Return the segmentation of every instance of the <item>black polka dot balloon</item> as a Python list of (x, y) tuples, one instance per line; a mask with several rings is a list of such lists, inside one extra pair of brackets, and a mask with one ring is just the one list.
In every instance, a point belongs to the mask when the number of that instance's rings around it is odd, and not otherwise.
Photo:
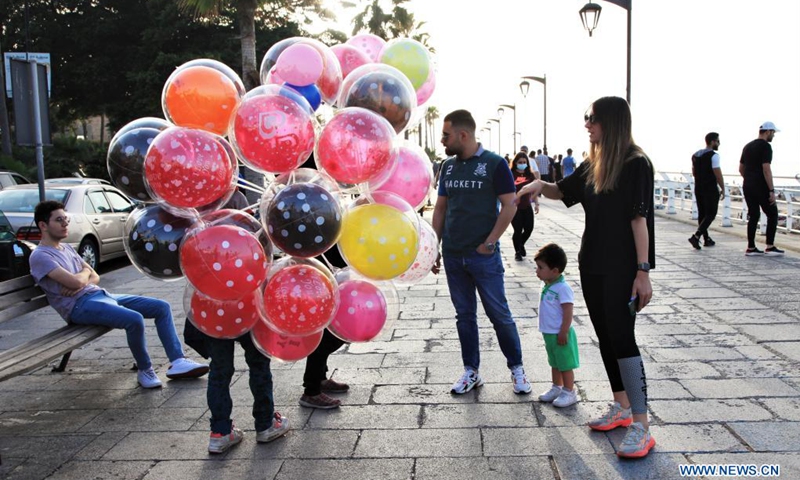
[(153, 202), (152, 198), (145, 187), (143, 173), (144, 160), (148, 149), (154, 138), (162, 131), (172, 125), (165, 120), (151, 117), (145, 117), (131, 122), (120, 129), (110, 142), (107, 157), (107, 166), (110, 178), (114, 185), (130, 197), (143, 202)]
[(175, 280), (183, 277), (179, 259), (179, 250), (180, 244), (187, 231), (192, 225), (192, 221), (186, 218), (178, 217), (171, 214), (158, 205), (150, 205), (136, 210), (128, 217), (125, 227), (124, 243), (126, 252), (133, 265), (142, 273), (152, 278), (160, 280)]
[(297, 183), (286, 187), (273, 197), (267, 208), (266, 223), (268, 235), (274, 244), (287, 254), (295, 257), (308, 258), (322, 254), (333, 246), (338, 239), (341, 231), (341, 208), (336, 198), (324, 188), (310, 183)]

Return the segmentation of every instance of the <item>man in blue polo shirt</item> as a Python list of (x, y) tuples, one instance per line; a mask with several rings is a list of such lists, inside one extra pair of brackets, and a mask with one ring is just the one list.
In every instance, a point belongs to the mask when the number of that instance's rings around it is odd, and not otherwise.
[[(479, 294), (486, 313), (493, 325), (501, 349), (507, 360), (515, 393), (528, 393), (532, 390), (523, 368), (521, 345), (516, 325), (509, 308), (504, 289), (504, 271), (498, 241), (516, 213), (514, 179), (507, 163), (498, 155), (486, 150), (475, 139), (476, 124), (469, 111), (457, 110), (445, 116), (441, 141), (449, 158), (441, 166), (438, 196), (433, 215), (432, 225), (442, 243), (442, 254), (451, 298), (456, 311), (456, 324), (461, 347), (464, 372), (460, 379), (454, 383), (450, 393), (463, 394), (483, 384), (479, 371), (480, 361), (476, 290)], [(438, 274), (439, 261), (432, 270)]]

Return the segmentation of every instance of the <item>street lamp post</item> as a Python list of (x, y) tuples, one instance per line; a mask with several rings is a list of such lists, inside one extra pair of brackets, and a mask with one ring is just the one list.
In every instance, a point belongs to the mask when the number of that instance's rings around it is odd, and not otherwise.
[[(626, 99), (630, 105), (631, 99), (631, 48), (632, 0), (605, 0), (627, 10), (627, 61), (626, 84)], [(602, 8), (599, 4), (589, 2), (579, 12), (584, 28), (589, 32), (590, 38), (593, 31), (597, 26)]]
[(502, 157), (501, 148), (501, 127), (500, 120), (496, 118), (490, 118), (492, 119), (488, 119), (487, 124), (491, 126), (491, 122), (496, 122), (498, 125), (498, 146), (497, 153), (501, 155)]
[(510, 108), (513, 112), (513, 132), (512, 137), (513, 135), (514, 155), (518, 151), (516, 138), (517, 132), (517, 124), (516, 119), (517, 121), (516, 110), (515, 105), (501, 104), (497, 110), (498, 116), (501, 118), (504, 113), (504, 108)]
[(530, 82), (527, 80), (532, 80), (541, 83), (543, 86), (543, 115), (544, 119), (543, 124), (543, 148), (547, 149), (547, 87), (546, 74), (541, 77), (533, 76), (525, 76), (519, 86), (523, 97), (527, 96), (530, 86)]
[(488, 146), (489, 150), (491, 150), (491, 128), (489, 127), (483, 127), (482, 129), (481, 127), (481, 132), (488, 131), (489, 135), (489, 139)]

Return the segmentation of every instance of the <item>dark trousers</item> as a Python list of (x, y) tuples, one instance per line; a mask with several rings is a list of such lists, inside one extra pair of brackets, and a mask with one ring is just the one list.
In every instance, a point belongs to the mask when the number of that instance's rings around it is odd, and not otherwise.
[(207, 401), (211, 414), (211, 432), (225, 435), (230, 433), (232, 428), (231, 414), (233, 405), (230, 393), (230, 384), (235, 370), (234, 365), (234, 346), (236, 342), (240, 343), (245, 352), (245, 359), (249, 369), (249, 384), (253, 397), (253, 403), (252, 414), (255, 421), (255, 428), (258, 433), (270, 428), (274, 411), (273, 388), (272, 377), (270, 369), (270, 359), (259, 352), (248, 333), (234, 340), (226, 340), (207, 337), (206, 344), (211, 358), (207, 389)]
[(326, 379), (326, 375), (328, 370), (327, 361), (329, 356), (340, 348), (345, 342), (332, 334), (326, 329), (323, 334), (320, 344), (315, 351), (307, 357), (306, 367), (303, 379), (304, 395), (311, 396), (315, 396), (321, 393), (320, 383)]
[(616, 272), (608, 274), (580, 274), (584, 299), (596, 334), (598, 338), (601, 355), (613, 392), (625, 391), (617, 359), (641, 356), (635, 338), (635, 316), (631, 315), (627, 305), (629, 301), (636, 270), (632, 268), (630, 272)]
[(533, 208), (526, 208), (524, 209), (518, 208), (515, 215), (512, 220), (513, 233), (512, 240), (515, 252), (516, 253), (522, 255), (526, 254), (525, 244), (532, 234), (534, 227), (534, 213)]
[(719, 193), (715, 185), (714, 190), (706, 190), (696, 189), (695, 193), (698, 211), (698, 229), (695, 235), (697, 237), (708, 238), (708, 229), (715, 219), (718, 211), (719, 199)]
[(760, 210), (763, 210), (767, 217), (766, 245), (774, 245), (778, 221), (778, 212), (777, 203), (770, 204), (769, 199), (769, 194), (766, 190), (758, 189), (749, 189), (745, 187), (744, 192), (745, 201), (747, 205), (749, 217), (747, 229), (748, 248), (755, 248), (755, 236), (759, 226), (760, 216)]

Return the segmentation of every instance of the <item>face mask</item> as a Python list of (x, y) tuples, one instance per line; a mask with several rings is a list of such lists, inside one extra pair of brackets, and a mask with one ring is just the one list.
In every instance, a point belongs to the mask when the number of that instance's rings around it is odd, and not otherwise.
[(523, 171), (527, 168), (527, 164), (517, 164), (516, 166), (517, 170), (522, 171)]

